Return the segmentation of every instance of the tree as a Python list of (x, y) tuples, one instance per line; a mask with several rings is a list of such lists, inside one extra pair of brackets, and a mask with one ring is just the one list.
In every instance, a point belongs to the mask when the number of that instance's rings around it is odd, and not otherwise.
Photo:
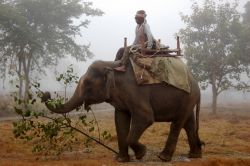
[(250, 1), (249, 1), (245, 4), (244, 8), (245, 6), (245, 13), (243, 15), (243, 23), (246, 24), (250, 25)]
[(82, 27), (88, 28), (89, 20), (83, 19), (82, 15), (87, 16), (100, 16), (104, 13), (101, 10), (92, 8), (92, 3), (79, 0), (5, 0), (0, 3), (0, 64), (2, 71), (2, 76), (6, 76), (6, 71), (12, 73), (17, 74), (19, 79), (19, 90), (20, 97), (24, 92), (24, 98), (27, 99), (30, 82), (30, 76), (34, 70), (42, 72), (48, 66), (57, 64), (59, 60), (67, 55), (74, 57), (78, 60), (83, 61), (92, 56), (92, 54), (89, 50), (89, 45), (78, 44), (74, 39), (77, 36), (81, 36), (80, 31)]
[[(242, 15), (242, 23), (241, 28), (242, 30), (240, 35), (240, 39), (236, 46), (235, 47), (235, 52), (242, 55), (240, 56), (242, 63), (242, 64), (246, 66), (249, 66), (250, 62), (250, 1), (248, 1), (245, 5), (245, 11)], [(248, 76), (250, 75), (248, 72)]]
[(239, 41), (242, 28), (240, 21), (240, 14), (236, 9), (238, 5), (237, 3), (232, 4), (223, 1), (216, 4), (214, 0), (205, 0), (201, 7), (196, 2), (192, 6), (192, 15), (181, 15), (183, 21), (186, 25), (187, 28), (181, 29), (179, 33), (184, 44), (185, 56), (187, 63), (200, 83), (202, 89), (205, 89), (211, 86), (212, 94), (212, 107), (213, 113), (217, 113), (217, 98), (220, 93), (231, 88), (235, 88), (239, 90), (246, 87), (246, 82), (241, 81), (242, 73), (248, 71), (247, 67), (243, 65), (240, 56), (241, 54), (235, 54), (235, 46)]

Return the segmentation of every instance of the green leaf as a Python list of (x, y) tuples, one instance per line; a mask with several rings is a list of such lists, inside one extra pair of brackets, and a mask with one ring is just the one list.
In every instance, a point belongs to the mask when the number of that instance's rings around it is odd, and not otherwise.
[(30, 109), (29, 111), (28, 109), (26, 112), (25, 110), (24, 116), (26, 117), (30, 117), (31, 113)]
[(36, 99), (33, 99), (31, 102), (32, 106), (36, 101)]
[(96, 128), (92, 127), (90, 129), (89, 127), (89, 132), (95, 131), (93, 130)]
[(22, 115), (23, 112), (22, 109), (20, 109), (16, 107), (14, 107), (15, 112), (19, 115)]

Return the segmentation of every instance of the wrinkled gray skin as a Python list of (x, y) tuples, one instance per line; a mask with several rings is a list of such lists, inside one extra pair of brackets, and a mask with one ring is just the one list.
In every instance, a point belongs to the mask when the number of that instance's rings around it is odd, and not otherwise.
[[(69, 101), (59, 108), (54, 108), (48, 105), (46, 101), (50, 98), (50, 94), (47, 91), (44, 95), (43, 100), (52, 112), (61, 113), (67, 113), (84, 104), (86, 109), (92, 104), (107, 102), (115, 107), (115, 122), (117, 134), (119, 150), (119, 154), (116, 159), (121, 162), (126, 162), (130, 160), (130, 157), (128, 153), (128, 149), (130, 146), (133, 150), (137, 159), (141, 159), (146, 154), (146, 147), (138, 141), (145, 130), (154, 122), (171, 122), (170, 132), (165, 146), (158, 157), (164, 161), (170, 161), (175, 150), (177, 142), (181, 129), (184, 128), (187, 134), (190, 148), (189, 157), (197, 158), (202, 156), (201, 147), (202, 143), (199, 138), (198, 134), (200, 101), (200, 91), (197, 83), (190, 74), (191, 82), (191, 92), (187, 93), (183, 91), (166, 84), (141, 85), (137, 85), (130, 62), (127, 65), (126, 72), (119, 72), (112, 69), (118, 65), (116, 62), (101, 61), (97, 61), (90, 65), (86, 73), (81, 77), (74, 94)], [(196, 105), (196, 120), (194, 109)]]

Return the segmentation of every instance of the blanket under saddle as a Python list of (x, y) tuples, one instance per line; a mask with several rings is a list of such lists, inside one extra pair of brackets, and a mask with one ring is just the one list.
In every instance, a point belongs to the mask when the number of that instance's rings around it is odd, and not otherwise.
[(133, 55), (130, 58), (131, 64), (132, 64), (135, 75), (136, 80), (138, 84), (149, 84), (160, 83), (164, 82), (178, 88), (190, 93), (190, 83), (187, 66), (186, 65), (179, 57), (167, 57), (161, 56), (153, 57), (137, 57)]

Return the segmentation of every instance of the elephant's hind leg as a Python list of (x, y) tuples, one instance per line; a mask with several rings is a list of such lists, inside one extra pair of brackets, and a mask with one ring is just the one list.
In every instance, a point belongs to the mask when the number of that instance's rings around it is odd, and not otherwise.
[(190, 148), (189, 157), (192, 158), (201, 158), (202, 156), (201, 144), (202, 144), (200, 140), (198, 135), (197, 135), (198, 133), (196, 131), (196, 126), (194, 114), (191, 114), (191, 115), (186, 122), (184, 126), (184, 128), (187, 134), (188, 140), (188, 141)]
[(181, 130), (183, 126), (183, 125), (182, 121), (176, 121), (171, 123), (169, 135), (165, 146), (163, 150), (158, 156), (162, 161), (171, 161), (173, 154), (176, 148), (177, 141)]
[(117, 157), (116, 156), (117, 161), (122, 162), (126, 162), (130, 161), (130, 157), (128, 153), (128, 146), (127, 139), (129, 131), (130, 125), (131, 116), (126, 112), (125, 111), (115, 110), (115, 121), (117, 136), (119, 149), (119, 153)]

